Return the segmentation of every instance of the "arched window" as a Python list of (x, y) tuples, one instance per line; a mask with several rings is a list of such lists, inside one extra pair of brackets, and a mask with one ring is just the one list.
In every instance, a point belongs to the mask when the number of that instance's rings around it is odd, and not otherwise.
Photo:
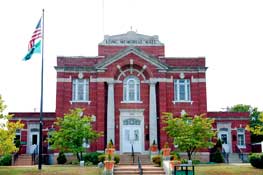
[(140, 82), (138, 78), (133, 76), (131, 76), (127, 77), (124, 81), (123, 90), (123, 97), (124, 101), (128, 101), (132, 102), (136, 101), (140, 101)]

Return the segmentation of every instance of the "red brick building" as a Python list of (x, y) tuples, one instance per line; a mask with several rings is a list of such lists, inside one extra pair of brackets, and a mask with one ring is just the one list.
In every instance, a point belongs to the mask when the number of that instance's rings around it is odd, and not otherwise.
[[(104, 137), (91, 144), (90, 150), (103, 151), (107, 143), (112, 139), (119, 153), (131, 152), (131, 144), (133, 144), (135, 152), (145, 153), (149, 150), (149, 145), (155, 140), (161, 148), (169, 139), (161, 128), (165, 125), (161, 119), (162, 112), (172, 112), (174, 116), (179, 116), (183, 113), (193, 115), (206, 113), (208, 117), (215, 118), (214, 129), (218, 131), (218, 137), (227, 142), (231, 148), (231, 152), (236, 152), (237, 145), (248, 153), (250, 150), (250, 134), (244, 129), (249, 121), (249, 113), (207, 112), (206, 81), (206, 66), (204, 57), (189, 58), (165, 57), (165, 45), (159, 41), (158, 36), (152, 36), (142, 35), (131, 31), (122, 35), (105, 36), (103, 41), (98, 46), (98, 56), (91, 57), (79, 56), (58, 56), (56, 69), (57, 73), (56, 113), (45, 113), (50, 119), (55, 117), (61, 117), (72, 108), (79, 107), (84, 108), (84, 114), (93, 116), (94, 121), (93, 124), (94, 129), (104, 132)], [(24, 123), (28, 123), (21, 132), (21, 139), (25, 144), (26, 147), (30, 147), (33, 142), (32, 129), (38, 130), (38, 126), (29, 123), (35, 123), (36, 114), (30, 113), (24, 114), (16, 113), (14, 119), (21, 119)], [(46, 120), (44, 123), (44, 130), (47, 131), (52, 127), (52, 122)]]

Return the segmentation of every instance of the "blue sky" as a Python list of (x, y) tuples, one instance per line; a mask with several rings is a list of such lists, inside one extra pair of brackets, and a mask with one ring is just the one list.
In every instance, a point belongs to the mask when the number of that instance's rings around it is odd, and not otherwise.
[(159, 35), (160, 41), (166, 45), (166, 57), (192, 57), (205, 56), (207, 67), (207, 89), (208, 111), (217, 111), (239, 103), (249, 104), (262, 110), (263, 88), (262, 76), (263, 42), (263, 0), (186, 0), (182, 1), (176, 0), (104, 0), (104, 7), (103, 0), (55, 0), (11, 0), (0, 2), (0, 46), (1, 50), (0, 69), (0, 93), (8, 106), (7, 111), (20, 112), (39, 110), (40, 100), (40, 55), (36, 55), (28, 62), (21, 61), (27, 52), (27, 45), (33, 31), (41, 15), (43, 7), (45, 11), (45, 40), (44, 57), (45, 61), (44, 68), (44, 111), (54, 111), (56, 95), (56, 73), (54, 69), (56, 62), (56, 56), (60, 55), (71, 56), (97, 56), (97, 44), (103, 40), (103, 36), (107, 34), (111, 35), (125, 33), (132, 28), (142, 34), (151, 35)]

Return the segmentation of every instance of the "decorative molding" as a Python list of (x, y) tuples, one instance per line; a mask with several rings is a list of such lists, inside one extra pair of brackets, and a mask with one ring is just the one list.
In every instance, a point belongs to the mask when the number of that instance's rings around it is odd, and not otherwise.
[(119, 109), (120, 112), (144, 112), (145, 109)]
[(69, 101), (71, 105), (75, 103), (88, 103), (86, 104), (90, 105), (91, 101), (71, 101), (73, 100)]
[(184, 73), (182, 71), (179, 76), (181, 78), (179, 79), (184, 79), (185, 77)]
[[(13, 117), (12, 120), (19, 120), (34, 121), (39, 121), (39, 117), (34, 117), (36, 118), (30, 117)], [(45, 121), (52, 121), (56, 119), (55, 117), (50, 117), (44, 116), (43, 119)]]
[(71, 77), (69, 78), (57, 78), (57, 82), (72, 82), (72, 78)]
[(212, 117), (216, 120), (220, 120), (233, 121), (240, 120), (245, 121), (250, 119), (246, 117), (222, 117), (218, 116), (220, 117)]
[(171, 75), (171, 78), (151, 78), (148, 80), (143, 81), (140, 83), (150, 83), (148, 84), (153, 83), (161, 82), (168, 83), (173, 83), (173, 78)]
[[(139, 77), (141, 75), (142, 76), (145, 81), (146, 79), (146, 78), (144, 74), (142, 73), (140, 74), (140, 71), (136, 69), (134, 69), (132, 70), (138, 73), (137, 76)], [(124, 73), (129, 72), (130, 72), (130, 69), (127, 69), (123, 71), (123, 72), (126, 77), (126, 74)], [(122, 74), (123, 76), (122, 72), (120, 75), (119, 73), (117, 80), (120, 80), (121, 76)], [(127, 76), (128, 76), (128, 75), (127, 74)]]
[(206, 82), (206, 79), (204, 78), (195, 78), (191, 77), (191, 82), (194, 83), (202, 83)]
[(101, 77), (103, 78), (92, 78), (92, 76), (90, 76), (90, 82), (114, 82), (114, 79), (112, 78), (107, 78), (105, 77), (106, 78)]
[(83, 72), (79, 72), (78, 77), (79, 79), (83, 79), (84, 75), (83, 76)]

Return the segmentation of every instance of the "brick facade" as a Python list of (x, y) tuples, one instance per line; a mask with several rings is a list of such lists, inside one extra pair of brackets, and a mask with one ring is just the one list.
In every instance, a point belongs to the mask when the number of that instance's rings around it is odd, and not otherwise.
[[(161, 148), (169, 139), (162, 129), (164, 124), (160, 118), (163, 112), (172, 112), (174, 116), (179, 116), (183, 112), (193, 115), (207, 113), (208, 117), (215, 118), (214, 128), (217, 129), (217, 122), (223, 123), (227, 121), (231, 126), (231, 134), (233, 151), (235, 152), (235, 144), (236, 128), (245, 127), (249, 121), (249, 114), (243, 113), (207, 112), (206, 81), (206, 66), (204, 57), (188, 58), (165, 57), (165, 46), (154, 36), (141, 35), (134, 32), (128, 32), (127, 34), (108, 36), (103, 42), (98, 45), (98, 56), (92, 57), (75, 57), (57, 56), (57, 64), (55, 68), (57, 72), (56, 109), (55, 113), (50, 113), (50, 116), (62, 117), (66, 113), (73, 108), (80, 107), (84, 109), (85, 115), (91, 115), (95, 116), (96, 120), (92, 125), (96, 130), (104, 132), (104, 136), (91, 144), (91, 151), (104, 150), (107, 143), (108, 131), (107, 124), (107, 120), (110, 115), (108, 112), (108, 102), (114, 103), (114, 121), (110, 121), (114, 124), (113, 132), (115, 136), (113, 141), (118, 151), (125, 152), (125, 136), (123, 119), (135, 118), (141, 120), (144, 125), (139, 128), (141, 139), (142, 148), (139, 148), (141, 152), (147, 151), (151, 143), (151, 139), (156, 138), (151, 134), (157, 131), (157, 136), (156, 140)], [(140, 100), (136, 102), (128, 102), (124, 101), (124, 81), (128, 76), (137, 78), (140, 83)], [(73, 101), (73, 79), (86, 79), (88, 82), (88, 100), (84, 101)], [(184, 80), (190, 81), (190, 99), (185, 101), (175, 101), (175, 80)], [(113, 83), (114, 89), (113, 99), (108, 95), (109, 83)], [(249, 145), (250, 141), (249, 133), (246, 130), (246, 144), (248, 145), (245, 151), (250, 151)], [(154, 96), (150, 97), (150, 87), (153, 83)], [(158, 122), (156, 126), (151, 126), (152, 118)], [(132, 116), (134, 113), (139, 115), (142, 110), (142, 117)], [(52, 123), (46, 123), (48, 129), (51, 127)], [(21, 114), (15, 113), (16, 117)], [(152, 114), (157, 116), (150, 116), (150, 112)], [(23, 133), (22, 140), (25, 139)], [(152, 104), (156, 101), (156, 105)], [(149, 100), (154, 98), (154, 101)], [(22, 121), (25, 122), (22, 117)]]

